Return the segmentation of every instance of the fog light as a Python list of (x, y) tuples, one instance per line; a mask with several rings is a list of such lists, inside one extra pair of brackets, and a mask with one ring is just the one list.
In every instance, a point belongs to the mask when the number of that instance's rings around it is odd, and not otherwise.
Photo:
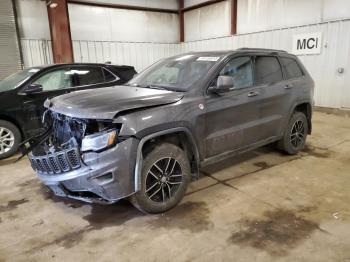
[(113, 174), (110, 172), (99, 176), (97, 176), (92, 178), (93, 181), (100, 185), (102, 185), (110, 182), (113, 181)]

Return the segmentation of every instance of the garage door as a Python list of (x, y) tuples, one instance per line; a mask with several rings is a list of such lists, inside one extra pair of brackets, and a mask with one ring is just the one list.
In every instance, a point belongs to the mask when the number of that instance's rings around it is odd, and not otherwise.
[(14, 13), (13, 4), (12, 0), (1, 0), (0, 3), (0, 58), (0, 80), (4, 78), (9, 75), (14, 73), (21, 69), (21, 64), (20, 54), (17, 37), (17, 33)]

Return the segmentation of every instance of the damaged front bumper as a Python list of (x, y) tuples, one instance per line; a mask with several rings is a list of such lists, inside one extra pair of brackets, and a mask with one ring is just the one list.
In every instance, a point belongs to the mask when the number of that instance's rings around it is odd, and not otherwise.
[(29, 158), (33, 168), (36, 172), (39, 179), (53, 191), (55, 195), (65, 197), (81, 200), (87, 202), (108, 203), (112, 203), (135, 193), (135, 179), (134, 174), (136, 153), (138, 142), (136, 138), (131, 137), (118, 143), (113, 147), (101, 152), (88, 152), (80, 154), (78, 149), (74, 148), (55, 153), (40, 156), (36, 156), (30, 153)]

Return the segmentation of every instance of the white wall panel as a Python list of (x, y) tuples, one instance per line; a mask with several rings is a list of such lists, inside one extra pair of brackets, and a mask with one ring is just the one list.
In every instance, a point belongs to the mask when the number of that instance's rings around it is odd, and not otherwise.
[(74, 58), (76, 62), (83, 62), (102, 63), (109, 61), (115, 64), (120, 64), (133, 65), (138, 72), (141, 71), (155, 62), (163, 58), (175, 55), (179, 53), (180, 48), (179, 44), (149, 43), (121, 42), (84, 41), (73, 41)]
[(15, 2), (17, 10), (17, 15), (19, 27), (19, 32), (20, 38), (37, 39), (51, 39), (48, 19), (46, 5), (44, 1), (34, 0), (16, 0)]
[(177, 14), (129, 10), (88, 6), (73, 4), (69, 4), (69, 12), (72, 40), (104, 41), (119, 41), (142, 42), (159, 42), (164, 43), (173, 42), (177, 42), (179, 37), (178, 18)]
[(226, 36), (230, 34), (230, 1), (224, 1), (212, 5), (189, 11), (184, 13), (185, 29), (185, 41), (191, 41), (195, 40), (212, 38), (217, 37)]
[(237, 33), (247, 33), (295, 26), (304, 25), (342, 19), (350, 17), (350, 0), (312, 0), (307, 1), (303, 0), (238, 0), (237, 29)]
[(348, 0), (324, 0), (323, 15), (323, 21), (328, 21), (341, 19), (348, 18), (350, 17), (350, 1)]

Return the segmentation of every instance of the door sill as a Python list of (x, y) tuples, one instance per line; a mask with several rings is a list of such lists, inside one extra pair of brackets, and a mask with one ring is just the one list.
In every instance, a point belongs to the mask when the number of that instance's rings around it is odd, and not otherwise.
[(279, 136), (274, 136), (267, 139), (251, 144), (247, 146), (242, 147), (216, 155), (213, 156), (205, 159), (200, 163), (200, 168), (210, 165), (224, 160), (234, 156), (248, 152), (274, 142), (278, 141), (281, 137)]

